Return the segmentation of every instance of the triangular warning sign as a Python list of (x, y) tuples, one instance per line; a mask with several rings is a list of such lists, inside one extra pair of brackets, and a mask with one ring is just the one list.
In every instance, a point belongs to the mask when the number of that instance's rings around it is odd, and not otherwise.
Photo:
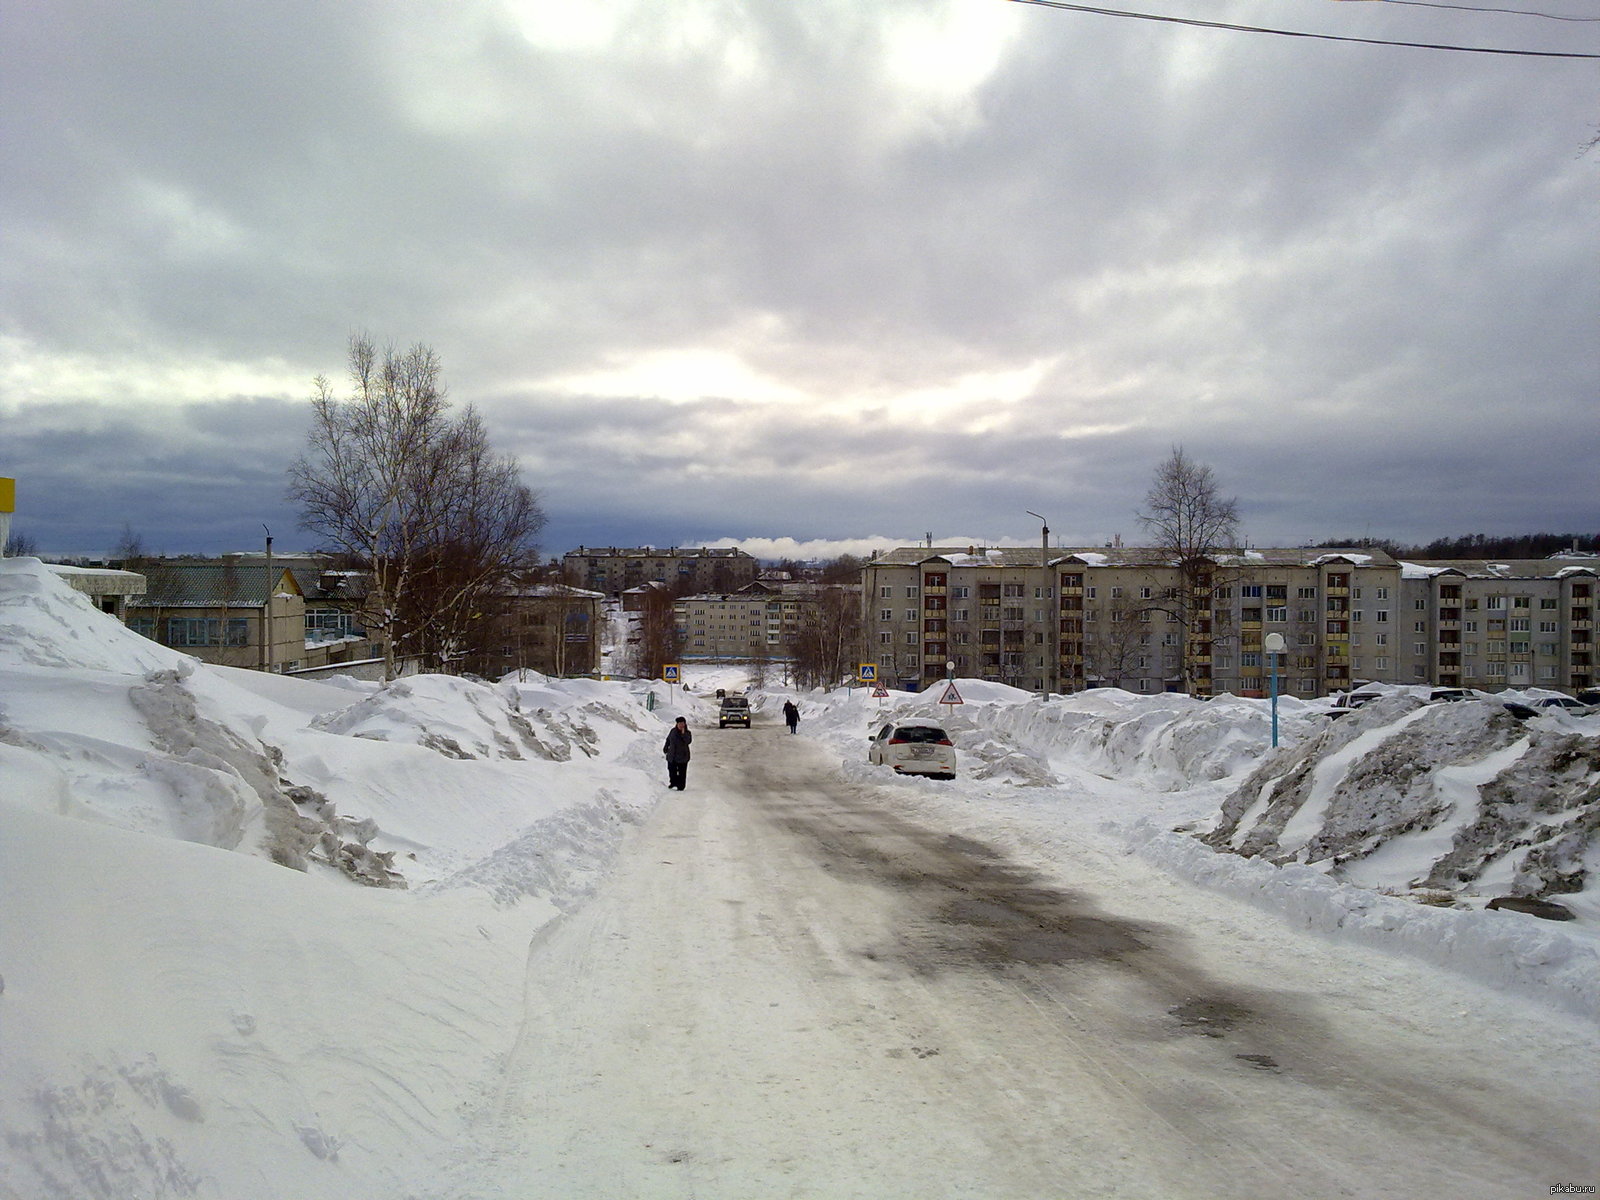
[(889, 694), (887, 688), (879, 684), (871, 694), (873, 698), (887, 698)]
[(953, 680), (948, 683), (946, 688), (938, 703), (944, 704), (955, 705), (964, 703), (960, 695)]

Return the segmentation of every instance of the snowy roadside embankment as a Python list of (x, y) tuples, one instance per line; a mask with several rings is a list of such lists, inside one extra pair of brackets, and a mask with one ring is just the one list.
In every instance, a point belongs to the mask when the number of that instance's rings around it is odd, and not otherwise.
[(0, 560), (0, 1017), (7, 1069), (0, 1076), (0, 1194), (99, 1200), (137, 1196), (382, 1197), (449, 1145), (492, 1095), (494, 1077), (519, 1028), (527, 947), (539, 930), (594, 889), (624, 837), (660, 797), (651, 756), (663, 725), (639, 686), (527, 679), (495, 686), (433, 677), (341, 686), (200, 664), (129, 631), (32, 559)]
[[(1296, 926), (1414, 955), (1496, 987), (1600, 1020), (1600, 719), (1553, 714), (1521, 722), (1491, 703), (1427, 704), (1408, 689), (1334, 720), (1319, 703), (1280, 700), (1280, 750), (1271, 751), (1269, 705), (1242, 698), (1141, 697), (1108, 689), (1046, 700), (999, 685), (959, 680), (960, 706), (938, 705), (943, 686), (873, 702), (865, 692), (814, 694), (805, 700), (809, 729), (835, 742), (850, 777), (904, 787), (919, 805), (949, 802), (1005, 811), (994, 826), (1010, 834), (1027, 827), (1032, 845), (1048, 854), (1051, 839), (1104, 837), (1182, 877), (1277, 913)], [(948, 729), (960, 753), (961, 777), (952, 784), (896, 777), (865, 765), (866, 731), (898, 715), (936, 720)], [(1545, 896), (1574, 912), (1576, 921), (1554, 923), (1517, 911), (1485, 911), (1486, 901), (1499, 896)]]

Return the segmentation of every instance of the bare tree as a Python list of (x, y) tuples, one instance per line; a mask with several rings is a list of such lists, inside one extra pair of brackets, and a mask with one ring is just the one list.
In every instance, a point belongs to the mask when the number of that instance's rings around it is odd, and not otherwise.
[(674, 597), (668, 589), (651, 587), (646, 591), (638, 622), (639, 639), (633, 650), (633, 671), (639, 678), (661, 679), (664, 666), (679, 662), (681, 655), (681, 639), (677, 630)]
[(848, 588), (828, 585), (822, 589), (814, 601), (803, 607), (790, 647), (792, 659), (791, 674), (797, 687), (808, 688), (837, 684), (853, 671), (860, 656), (861, 632), (860, 596)]
[(4, 547), (0, 553), (0, 557), (38, 557), (39, 551), (37, 542), (31, 536), (17, 532), (12, 532), (7, 536)]
[(1179, 585), (1166, 590), (1158, 606), (1181, 626), (1182, 647), (1179, 659), (1183, 691), (1194, 694), (1203, 678), (1208, 692), (1210, 669), (1200, 670), (1202, 660), (1208, 659), (1211, 651), (1213, 594), (1218, 584), (1218, 551), (1237, 545), (1238, 499), (1221, 497), (1212, 469), (1189, 458), (1181, 446), (1175, 446), (1171, 454), (1157, 469), (1145, 501), (1145, 509), (1137, 515), (1158, 557), (1179, 571)]
[(301, 526), (366, 564), (373, 575), (364, 620), (385, 642), (386, 676), (394, 678), (397, 652), (419, 653), (435, 668), (457, 659), (484, 620), (486, 601), (514, 571), (528, 564), (545, 517), (535, 495), (521, 483), (515, 460), (494, 456), (481, 421), (470, 405), (461, 416), (451, 416), (437, 354), (421, 343), (402, 354), (389, 347), (380, 356), (368, 335), (355, 335), (349, 347), (350, 397), (338, 399), (324, 376), (317, 379), (306, 452), (289, 468), (289, 496), (301, 504)]
[(1124, 595), (1113, 596), (1100, 619), (1088, 623), (1084, 640), (1084, 655), (1089, 673), (1107, 687), (1121, 687), (1128, 678), (1136, 673), (1140, 658), (1145, 654), (1151, 627), (1147, 621), (1140, 620), (1148, 612), (1145, 602)]
[(140, 534), (129, 524), (125, 523), (118, 540), (111, 553), (111, 561), (126, 570), (136, 571), (148, 563), (150, 555)]

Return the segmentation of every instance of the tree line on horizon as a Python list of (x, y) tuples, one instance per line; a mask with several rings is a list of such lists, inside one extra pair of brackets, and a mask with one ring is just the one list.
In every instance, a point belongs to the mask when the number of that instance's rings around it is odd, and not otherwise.
[(1600, 534), (1549, 533), (1540, 532), (1496, 537), (1479, 533), (1437, 539), (1421, 545), (1408, 545), (1394, 540), (1368, 537), (1321, 540), (1312, 544), (1312, 548), (1355, 548), (1380, 550), (1398, 559), (1449, 560), (1519, 559), (1530, 560), (1549, 558), (1562, 552), (1600, 554)]

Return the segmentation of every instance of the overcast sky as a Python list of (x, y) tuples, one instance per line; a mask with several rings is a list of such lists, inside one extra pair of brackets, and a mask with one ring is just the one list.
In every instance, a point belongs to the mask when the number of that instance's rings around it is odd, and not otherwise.
[[(348, 335), (437, 350), (453, 400), (479, 408), (497, 448), (518, 458), (548, 512), (547, 554), (585, 545), (742, 543), (759, 553), (855, 551), (918, 540), (1032, 542), (1043, 513), (1059, 546), (1140, 540), (1136, 516), (1154, 469), (1176, 444), (1213, 469), (1257, 546), (1366, 535), (1412, 541), (1471, 532), (1600, 532), (1600, 149), (1600, 62), (1412, 49), (1181, 26), (996, 0), (563, 0), (204, 3), (55, 0), (7, 6), (0, 59), (0, 471), (19, 480), (15, 529), (49, 552), (109, 552), (127, 526), (158, 553), (257, 548), (268, 525), (280, 550), (312, 545), (284, 496), (284, 471), (304, 442), (314, 375), (343, 386)], [(1593, 0), (1492, 0), (1580, 21), (1384, 0), (1151, 0), (1141, 11), (1368, 39), (1600, 54)]]

